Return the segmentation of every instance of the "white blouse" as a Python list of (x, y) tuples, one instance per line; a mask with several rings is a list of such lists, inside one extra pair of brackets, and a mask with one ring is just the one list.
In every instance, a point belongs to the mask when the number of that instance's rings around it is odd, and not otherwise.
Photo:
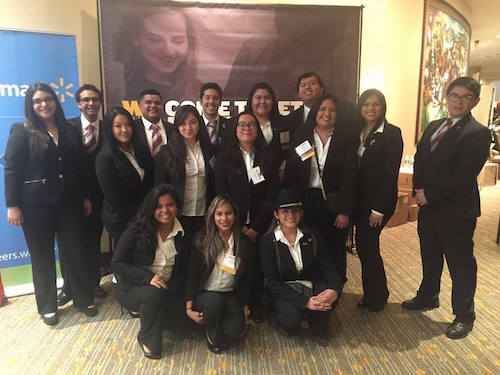
[(194, 153), (188, 146), (185, 168), (185, 172), (186, 176), (185, 181), (184, 202), (182, 215), (186, 216), (204, 216), (206, 209), (206, 187), (205, 178), (206, 168), (200, 144), (197, 142), (194, 149)]

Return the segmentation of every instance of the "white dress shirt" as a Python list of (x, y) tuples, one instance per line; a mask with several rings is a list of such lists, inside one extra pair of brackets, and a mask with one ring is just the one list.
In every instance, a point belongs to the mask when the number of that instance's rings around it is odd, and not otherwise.
[(303, 125), (306, 122), (311, 109), (310, 107), (309, 107), (304, 104), (303, 119)]
[[(249, 183), (251, 180), (251, 171), (253, 168), (255, 154), (252, 150), (250, 153), (244, 150), (240, 147), (245, 165)], [(250, 224), (250, 212), (248, 211), (246, 217), (244, 225), (245, 224)]]
[(205, 174), (206, 168), (199, 140), (194, 147), (194, 152), (188, 147), (186, 146), (187, 151), (185, 169), (186, 176), (185, 181), (184, 201), (182, 214), (185, 216), (204, 216), (206, 209), (206, 189)]
[(273, 133), (270, 120), (269, 122), (268, 120), (265, 124), (261, 125), (261, 129), (264, 136), (265, 140), (267, 144), (270, 144), (273, 138)]
[[(364, 152), (366, 149), (364, 142), (363, 136), (364, 131), (362, 130), (360, 134), (360, 145), (357, 152), (359, 160), (363, 156)], [(384, 130), (385, 122), (382, 122), (379, 126), (374, 132), (373, 134), (378, 133), (383, 133)]]
[(94, 145), (88, 149), (85, 149), (86, 153), (90, 153), (94, 151), (98, 144), (99, 140), (99, 119), (93, 122), (89, 122), (83, 114), (82, 113), (80, 117), (82, 128), (82, 143), (85, 144), (85, 140), (87, 131), (87, 127), (91, 124), (94, 128), (94, 134), (96, 141)]
[[(153, 123), (148, 120), (145, 117), (141, 117), (144, 128), (148, 145), (151, 154), (152, 153), (153, 139), (152, 141), (153, 130), (153, 126), (152, 128)], [(155, 124), (153, 124), (160, 128), (159, 129), (160, 134), (162, 138), (162, 145), (163, 145), (167, 143), (167, 136), (165, 128), (160, 117), (160, 120)]]
[(315, 148), (315, 152), (317, 156), (312, 156), (310, 173), (309, 182), (309, 188), (321, 188), (320, 175), (318, 168), (318, 161), (322, 173), (324, 167), (328, 153), (332, 137), (332, 133), (331, 132), (326, 143), (324, 146), (319, 135), (315, 131), (313, 132), (314, 138)]
[(279, 224), (274, 233), (276, 241), (280, 242), (284, 244), (288, 247), (290, 254), (294, 262), (297, 272), (301, 272), (303, 269), (303, 264), (300, 244), (300, 240), (303, 236), (303, 234), (299, 228), (297, 228), (296, 238), (294, 244), (290, 244), (281, 230)]
[(209, 120), (204, 114), (202, 116), (206, 127), (209, 123), (215, 124), (213, 123), (215, 122), (216, 133), (218, 136), (219, 132), (219, 128), (220, 120), (219, 115), (217, 115), (216, 119), (212, 121), (213, 120)]
[(175, 263), (175, 257), (177, 253), (175, 246), (175, 237), (179, 232), (184, 236), (184, 230), (177, 218), (174, 218), (174, 225), (172, 230), (165, 240), (162, 239), (160, 233), (157, 233), (158, 245), (155, 252), (155, 256), (153, 262), (149, 267), (150, 271), (161, 276), (166, 282), (170, 279), (173, 267)]
[(145, 174), (144, 170), (140, 167), (135, 156), (134, 150), (133, 149), (131, 145), (130, 147), (130, 151), (126, 151), (121, 148), (119, 148), (121, 152), (125, 155), (133, 167), (136, 171), (142, 181), (143, 181)]
[(226, 254), (234, 256), (234, 239), (232, 234), (228, 241), (228, 247), (225, 252), (221, 252), (219, 255), (211, 273), (205, 284), (204, 289), (208, 291), (224, 292), (228, 292), (234, 290), (235, 282), (235, 276), (228, 272), (221, 270), (220, 265), (223, 264)]

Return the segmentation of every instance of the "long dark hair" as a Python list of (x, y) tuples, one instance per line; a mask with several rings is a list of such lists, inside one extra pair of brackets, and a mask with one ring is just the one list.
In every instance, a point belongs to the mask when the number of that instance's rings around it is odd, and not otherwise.
[(33, 108), (33, 95), (38, 91), (42, 91), (51, 95), (55, 102), (56, 108), (54, 115), (54, 120), (58, 130), (63, 130), (66, 122), (63, 110), (56, 94), (50, 86), (41, 82), (36, 82), (31, 84), (26, 91), (24, 105), (26, 126), (26, 130), (30, 133), (29, 141), (29, 145), (31, 157), (35, 157), (45, 151), (50, 143), (51, 139), (46, 129), (46, 126), (44, 122), (35, 112)]
[(199, 124), (199, 130), (197, 135), (202, 151), (212, 149), (212, 148), (204, 122), (199, 113), (193, 105), (183, 105), (177, 109), (175, 114), (173, 130), (169, 140), (166, 146), (163, 163), (168, 175), (174, 178), (179, 178), (185, 170), (185, 165), (187, 154), (187, 147), (182, 136), (179, 131), (179, 127), (185, 120), (188, 114), (193, 114)]
[(366, 126), (366, 122), (361, 115), (361, 111), (362, 107), (369, 97), (376, 96), (380, 103), (382, 108), (382, 112), (380, 117), (376, 121), (375, 125), (370, 131), (370, 132), (365, 139), (368, 139), (386, 119), (385, 120), (386, 110), (386, 102), (384, 94), (380, 90), (374, 89), (369, 89), (363, 92), (360, 96), (358, 100), (357, 107), (357, 112), (362, 123), (364, 128)]
[(212, 262), (216, 261), (219, 254), (223, 252), (225, 248), (224, 240), (220, 234), (215, 222), (214, 217), (215, 212), (222, 204), (229, 203), (234, 211), (235, 220), (232, 228), (232, 232), (234, 243), (234, 248), (233, 248), (236, 259), (240, 259), (241, 247), (240, 239), (241, 237), (241, 227), (237, 205), (234, 202), (228, 195), (217, 195), (212, 201), (207, 210), (205, 221), (204, 236), (197, 236), (195, 240), (195, 245), (198, 249), (202, 250), (207, 266)]
[(272, 101), (271, 111), (269, 115), (269, 118), (272, 124), (276, 120), (280, 119), (281, 117), (278, 109), (278, 105), (276, 95), (272, 87), (268, 83), (262, 82), (254, 84), (250, 90), (247, 98), (247, 102), (245, 107), (245, 111), (253, 113), (252, 104), (252, 100), (255, 93), (258, 89), (265, 89), (271, 95)]
[[(332, 94), (326, 93), (320, 96), (316, 99), (311, 107), (311, 109), (306, 122), (305, 126), (313, 130), (316, 126), (316, 120), (317, 114), (321, 105), (324, 101), (329, 99), (333, 101), (335, 105), (336, 109), (337, 113), (338, 112), (338, 108), (337, 99)], [(334, 124), (334, 128), (338, 119), (338, 115)]]
[(236, 134), (239, 120), (242, 115), (250, 115), (256, 121), (257, 136), (253, 145), (253, 150), (255, 153), (255, 158), (258, 160), (263, 160), (264, 164), (260, 165), (263, 174), (267, 173), (270, 162), (267, 150), (267, 146), (257, 118), (253, 113), (247, 111), (243, 111), (236, 116), (235, 121), (231, 129), (222, 155), (228, 160), (230, 167), (246, 175), (246, 170), (241, 170), (241, 164), (242, 156), (239, 141)]
[(179, 198), (173, 186), (169, 184), (162, 184), (153, 188), (145, 197), (136, 215), (131, 223), (137, 230), (138, 235), (137, 240), (138, 248), (145, 248), (152, 247), (156, 248), (158, 240), (157, 233), (158, 227), (158, 223), (154, 216), (154, 213), (160, 197), (167, 194), (173, 198), (178, 208), (179, 206)]
[(132, 134), (131, 138), (130, 143), (134, 149), (137, 142), (137, 133), (135, 130), (135, 126), (133, 118), (127, 110), (119, 106), (115, 106), (108, 110), (104, 117), (103, 124), (103, 133), (108, 146), (110, 147), (112, 151), (117, 152), (119, 151), (119, 143), (116, 139), (113, 133), (113, 122), (115, 117), (119, 115), (125, 116), (129, 124), (132, 129)]

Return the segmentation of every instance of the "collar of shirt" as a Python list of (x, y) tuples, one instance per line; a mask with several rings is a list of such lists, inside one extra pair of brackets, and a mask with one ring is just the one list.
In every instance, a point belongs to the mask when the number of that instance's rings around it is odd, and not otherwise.
[[(232, 232), (228, 241), (228, 248), (226, 252), (224, 253), (227, 253), (232, 254), (234, 250), (234, 238)], [(222, 235), (221, 236), (222, 238)]]
[(304, 116), (303, 119), (303, 123), (305, 123), (307, 119), (310, 112), (311, 108), (307, 106), (304, 104), (303, 108), (304, 108), (303, 112)]
[(91, 124), (93, 125), (96, 131), (98, 131), (99, 127), (99, 119), (91, 123), (82, 113), (80, 117), (82, 126), (82, 131), (85, 132), (88, 126)]
[(174, 221), (174, 225), (172, 230), (167, 237), (165, 241), (174, 237), (179, 233), (181, 233), (181, 236), (184, 236), (184, 232), (185, 233), (181, 223), (179, 221), (175, 216)]
[[(451, 118), (452, 122), (450, 127), (452, 127), (456, 125), (464, 116), (457, 118)], [(443, 123), (442, 125), (444, 125), (446, 122), (448, 118), (446, 118)]]
[(304, 236), (301, 230), (297, 226), (297, 231), (295, 243), (293, 245), (289, 243), (284, 234), (281, 230), (280, 226), (278, 225), (274, 232), (275, 237), (276, 241), (282, 242), (284, 244), (290, 247), (295, 248), (302, 237)]
[(321, 138), (315, 129), (313, 133), (314, 140), (317, 150), (317, 152), (322, 154), (324, 150), (326, 150), (328, 149), (332, 138), (333, 130), (333, 128), (328, 135), (328, 140), (324, 146)]
[(152, 130), (152, 125), (155, 125), (159, 127), (159, 129), (162, 129), (163, 127), (162, 121), (160, 117), (160, 120), (156, 123), (154, 124), (148, 120), (144, 117), (142, 117), (142, 121), (146, 129)]
[[(214, 122), (210, 120), (203, 114), (202, 116), (205, 123), (205, 127), (208, 123), (210, 123)], [(217, 113), (217, 116), (215, 120), (218, 127), (220, 121), (220, 117)]]

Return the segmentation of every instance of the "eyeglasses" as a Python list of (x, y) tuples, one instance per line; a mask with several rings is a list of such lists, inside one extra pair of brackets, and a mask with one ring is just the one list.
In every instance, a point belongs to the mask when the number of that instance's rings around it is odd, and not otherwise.
[(32, 100), (32, 104), (35, 105), (40, 105), (43, 103), (47, 104), (47, 105), (52, 103), (54, 102), (54, 98), (51, 96), (49, 96), (42, 99), (38, 99), (38, 98)]
[(257, 127), (255, 126), (257, 126), (255, 122), (248, 122), (250, 123), (242, 122), (238, 122), (237, 126), (241, 129), (252, 129)]
[(80, 101), (85, 103), (87, 104), (91, 102), (98, 103), (100, 102), (100, 98), (96, 97), (84, 97), (86, 98), (81, 98)]
[(475, 99), (475, 95), (470, 94), (466, 94), (461, 96), (455, 93), (451, 93), (447, 94), (447, 99), (456, 102), (470, 102), (474, 100)]

